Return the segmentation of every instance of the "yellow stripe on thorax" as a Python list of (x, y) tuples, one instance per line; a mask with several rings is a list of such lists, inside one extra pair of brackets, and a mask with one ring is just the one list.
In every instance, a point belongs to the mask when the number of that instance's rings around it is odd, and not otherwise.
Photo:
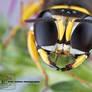
[(65, 8), (65, 9), (70, 7), (66, 5), (56, 5), (58, 6), (54, 6), (49, 9), (58, 9)]
[(72, 9), (86, 14), (91, 15), (92, 15), (87, 9), (81, 7), (75, 6), (62, 5), (56, 5), (58, 6), (54, 6), (49, 9)]

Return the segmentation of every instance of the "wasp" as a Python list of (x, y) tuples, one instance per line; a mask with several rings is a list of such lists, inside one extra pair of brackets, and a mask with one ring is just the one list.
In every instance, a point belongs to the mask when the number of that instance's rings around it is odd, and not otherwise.
[[(43, 1), (41, 0), (41, 3), (40, 3), (42, 6), (41, 10), (37, 18), (38, 19), (28, 19), (24, 21), (31, 23), (32, 22), (34, 22), (34, 24), (31, 28), (28, 34), (28, 46), (29, 52), (32, 58), (37, 64), (40, 69), (43, 73), (45, 77), (46, 81), (46, 85), (48, 85), (48, 79), (47, 75), (45, 71), (41, 65), (38, 58), (41, 57), (46, 64), (53, 68), (57, 70), (66, 71), (68, 71), (72, 69), (77, 67), (85, 61), (90, 55), (92, 47), (92, 9), (92, 0), (45, 0)], [(52, 53), (55, 53), (57, 57), (61, 56), (62, 57), (69, 57), (69, 55), (72, 55), (73, 59), (74, 58), (70, 64), (68, 64), (64, 67), (58, 67), (55, 62), (52, 61), (51, 57), (50, 57)]]

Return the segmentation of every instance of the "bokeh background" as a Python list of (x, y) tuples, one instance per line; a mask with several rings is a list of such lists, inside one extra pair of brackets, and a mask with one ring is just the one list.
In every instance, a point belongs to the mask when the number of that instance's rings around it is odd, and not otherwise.
[[(0, 92), (42, 92), (45, 86), (44, 83), (44, 78), (42, 74), (38, 68), (37, 67), (34, 61), (33, 62), (31, 58), (29, 55), (26, 43), (27, 39), (27, 33), (30, 25), (32, 24), (21, 24), (19, 23), (21, 18), (21, 2), (22, 0), (0, 0)], [(57, 71), (49, 67), (40, 59), (41, 63), (46, 71), (49, 77), (49, 90), (48, 88), (47, 92), (92, 92), (92, 64), (91, 57), (90, 59), (86, 61), (81, 65), (77, 68), (72, 70), (69, 72), (65, 72)], [(40, 83), (14, 83), (7, 83), (8, 80), (25, 81), (40, 81)], [(59, 58), (57, 64), (61, 66), (67, 64), (66, 59), (64, 58)], [(37, 2), (37, 0), (34, 1), (30, 0), (23, 0), (24, 3), (23, 5), (25, 6), (30, 3), (30, 7), (31, 5), (30, 1), (31, 2)], [(71, 56), (69, 60), (70, 62), (71, 60)], [(26, 13), (26, 10), (25, 11)]]

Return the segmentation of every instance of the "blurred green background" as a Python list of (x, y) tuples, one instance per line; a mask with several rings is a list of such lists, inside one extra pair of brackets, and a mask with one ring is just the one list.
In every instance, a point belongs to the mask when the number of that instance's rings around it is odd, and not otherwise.
[[(12, 19), (7, 16), (5, 12), (1, 12), (0, 15), (0, 92), (42, 92), (45, 86), (44, 83), (44, 78), (42, 74), (38, 68), (37, 67), (34, 61), (33, 62), (31, 58), (29, 55), (27, 47), (25, 42), (27, 40), (27, 36), (28, 28), (18, 28), (16, 33), (7, 47), (8, 48), (4, 48), (5, 43), (9, 36), (12, 28), (16, 25), (16, 22), (14, 23), (10, 21)], [(67, 72), (65, 72), (57, 71), (49, 67), (40, 59), (41, 63), (45, 69), (49, 77), (49, 90), (48, 88), (47, 92), (92, 92), (92, 88), (89, 87), (81, 82), (75, 78), (70, 74)], [(92, 62), (91, 60), (87, 62), (85, 62), (77, 68), (70, 71), (74, 74), (80, 78), (85, 81), (89, 84), (92, 85)], [(25, 81), (40, 81), (40, 83), (11, 83), (10, 86), (8, 82), (7, 84), (7, 80)], [(62, 66), (68, 63), (66, 61), (64, 58), (59, 58), (57, 64), (58, 62), (58, 65)], [(22, 30), (24, 30), (24, 37), (22, 31)], [(2, 81), (3, 79), (4, 83), (2, 83)], [(3, 3), (7, 3), (6, 1)], [(25, 40), (24, 39), (25, 36)]]

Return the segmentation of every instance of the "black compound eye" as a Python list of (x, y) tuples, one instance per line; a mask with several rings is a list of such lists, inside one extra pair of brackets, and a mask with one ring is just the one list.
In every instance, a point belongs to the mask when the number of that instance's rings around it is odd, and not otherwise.
[[(46, 46), (53, 45), (57, 42), (58, 34), (56, 25), (54, 21), (49, 21), (51, 22), (37, 22), (34, 27), (35, 28), (34, 33), (37, 44), (37, 45), (42, 46)], [(42, 18), (51, 18), (52, 17), (51, 13), (47, 11), (48, 12), (45, 12), (39, 16)]]
[[(80, 23), (76, 28), (73, 33), (71, 37), (71, 41), (70, 41), (72, 48), (73, 48), (83, 51), (88, 52), (91, 48), (92, 50), (92, 24), (90, 23)], [(92, 17), (89, 17), (87, 18), (92, 20)]]

